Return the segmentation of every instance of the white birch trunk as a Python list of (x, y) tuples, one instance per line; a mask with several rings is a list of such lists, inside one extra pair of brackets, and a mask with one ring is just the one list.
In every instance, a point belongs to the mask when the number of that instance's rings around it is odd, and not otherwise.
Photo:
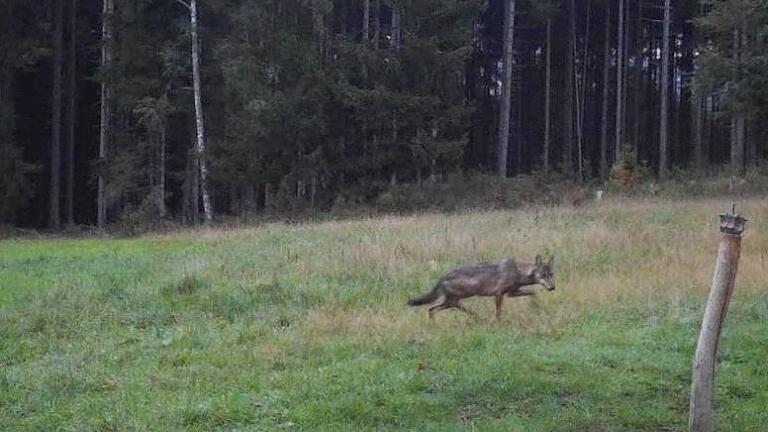
[(205, 159), (205, 133), (202, 100), (201, 90), (200, 67), (200, 51), (198, 30), (197, 9), (197, 0), (190, 0), (190, 21), (191, 27), (192, 49), (193, 82), (196, 125), (196, 150), (198, 162), (200, 178), (199, 179), (202, 196), (204, 217), (206, 222), (211, 222), (213, 219), (213, 211), (208, 186), (208, 176), (207, 167)]

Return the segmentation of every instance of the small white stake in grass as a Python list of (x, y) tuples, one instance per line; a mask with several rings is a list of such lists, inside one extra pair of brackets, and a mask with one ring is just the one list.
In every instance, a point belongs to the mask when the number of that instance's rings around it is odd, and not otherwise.
[(689, 418), (689, 431), (694, 432), (709, 432), (713, 430), (713, 408), (715, 365), (719, 338), (723, 322), (734, 287), (740, 253), (741, 235), (745, 229), (746, 219), (736, 214), (734, 205), (732, 214), (720, 214), (720, 231), (722, 235), (718, 252), (715, 271), (698, 340), (693, 368)]

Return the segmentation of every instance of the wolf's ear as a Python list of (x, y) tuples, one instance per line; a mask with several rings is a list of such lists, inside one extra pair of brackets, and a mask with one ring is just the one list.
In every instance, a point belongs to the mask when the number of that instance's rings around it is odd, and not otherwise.
[(547, 264), (550, 265), (552, 265), (554, 263), (554, 259), (555, 257), (553, 254), (549, 259)]
[(541, 255), (537, 255), (535, 258), (535, 263), (538, 267), (539, 266), (543, 264), (543, 257)]

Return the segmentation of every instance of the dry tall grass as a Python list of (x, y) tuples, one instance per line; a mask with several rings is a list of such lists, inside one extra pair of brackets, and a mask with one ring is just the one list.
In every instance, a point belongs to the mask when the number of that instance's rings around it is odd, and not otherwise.
[[(275, 282), (287, 285), (289, 289), (310, 292), (320, 289), (325, 296), (310, 312), (302, 328), (311, 333), (349, 332), (370, 336), (415, 331), (428, 325), (423, 310), (404, 307), (406, 297), (429, 289), (437, 277), (456, 264), (495, 260), (508, 256), (530, 261), (538, 253), (553, 253), (556, 257), (557, 292), (541, 292), (537, 299), (511, 299), (506, 302), (504, 324), (517, 329), (547, 330), (604, 304), (627, 301), (653, 301), (679, 298), (693, 293), (705, 297), (711, 279), (718, 242), (717, 214), (730, 208), (730, 201), (718, 200), (666, 202), (615, 199), (580, 208), (544, 207), (516, 211), (472, 212), (455, 215), (424, 215), (286, 226), (278, 224), (243, 229), (202, 231), (195, 234), (220, 252), (221, 271), (213, 267), (209, 256), (206, 272), (218, 273), (219, 289), (228, 289), (233, 285), (258, 286), (266, 290)], [(740, 201), (738, 210), (749, 218), (737, 284), (737, 297), (764, 288), (764, 275), (768, 273), (768, 239), (765, 228), (768, 205), (763, 199)], [(469, 319), (454, 311), (437, 315), (439, 327), (465, 326)], [(492, 322), (492, 301), (479, 298), (466, 301), (468, 306)], [(341, 290), (349, 296), (366, 295), (349, 305), (338, 300)], [(240, 265), (237, 271), (226, 267), (234, 259), (254, 262), (252, 267)], [(158, 237), (158, 241), (178, 240), (181, 235)], [(188, 266), (201, 265), (197, 258)]]

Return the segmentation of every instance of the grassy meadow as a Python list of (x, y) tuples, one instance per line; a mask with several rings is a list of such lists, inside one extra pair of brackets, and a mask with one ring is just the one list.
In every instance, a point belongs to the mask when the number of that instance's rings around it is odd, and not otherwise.
[[(288, 430), (541, 431), (686, 430), (689, 382), (695, 340), (712, 274), (718, 239), (716, 214), (730, 208), (730, 201), (615, 200), (580, 208), (544, 207), (524, 210), (377, 218), (368, 220), (208, 229), (127, 239), (23, 239), (0, 241), (0, 430), (80, 431), (167, 430)], [(721, 343), (716, 402), (718, 430), (768, 431), (768, 200), (750, 199), (739, 205), (750, 221), (744, 239), (737, 285)], [(479, 314), (478, 319), (453, 310), (438, 313), (430, 323), (424, 309), (405, 306), (408, 297), (428, 290), (442, 273), (457, 264), (511, 257), (530, 260), (538, 252), (555, 252), (557, 289), (531, 298), (507, 299), (501, 323), (494, 320), (492, 298), (469, 299), (464, 304)]]

